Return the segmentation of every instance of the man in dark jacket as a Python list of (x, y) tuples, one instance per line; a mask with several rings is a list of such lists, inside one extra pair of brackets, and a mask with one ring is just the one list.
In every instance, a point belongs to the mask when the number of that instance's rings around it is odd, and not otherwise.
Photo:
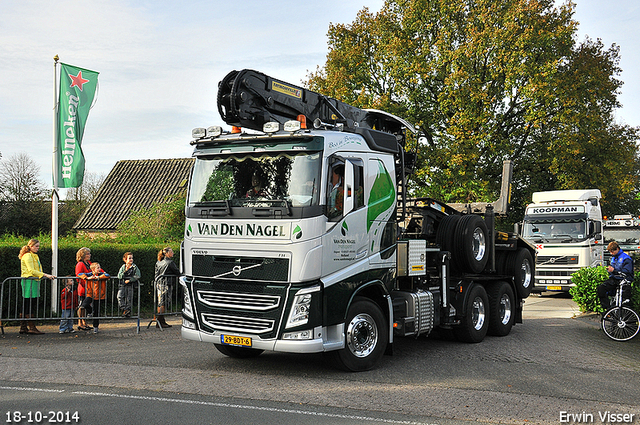
[[(608, 296), (612, 294), (617, 290), (619, 283), (622, 278), (618, 273), (622, 273), (627, 280), (632, 281), (634, 277), (633, 264), (633, 259), (627, 254), (621, 250), (617, 242), (613, 241), (608, 245), (607, 249), (611, 254), (610, 265), (606, 268), (609, 273), (609, 278), (597, 287), (597, 293), (601, 304), (606, 312), (611, 307)], [(630, 302), (630, 286), (623, 288), (623, 302)]]

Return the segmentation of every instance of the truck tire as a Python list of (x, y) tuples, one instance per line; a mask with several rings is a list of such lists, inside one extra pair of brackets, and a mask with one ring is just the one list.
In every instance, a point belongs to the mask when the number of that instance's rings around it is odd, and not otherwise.
[(526, 248), (518, 248), (516, 251), (509, 253), (505, 262), (506, 268), (506, 274), (514, 276), (514, 281), (517, 293), (520, 298), (525, 298), (529, 296), (534, 284), (534, 265), (531, 253)]
[(496, 251), (495, 254), (495, 265), (497, 274), (502, 275), (506, 274), (506, 262), (508, 254), (508, 252), (504, 251)]
[(227, 356), (240, 359), (253, 358), (258, 356), (265, 350), (259, 350), (259, 349), (239, 347), (219, 344), (213, 344), (218, 351)]
[(489, 301), (486, 291), (483, 286), (475, 284), (470, 290), (467, 298), (463, 317), (460, 324), (454, 328), (454, 334), (459, 341), (473, 343), (481, 342), (487, 334), (489, 323)]
[(509, 334), (515, 322), (515, 299), (513, 290), (507, 282), (501, 281), (490, 283), (487, 288), (487, 293), (489, 300), (489, 323), (488, 334), (496, 336), (505, 336)]
[(345, 339), (345, 347), (339, 350), (328, 352), (326, 355), (332, 364), (343, 370), (356, 372), (370, 370), (375, 366), (385, 352), (389, 336), (389, 332), (385, 317), (378, 305), (369, 299), (356, 296), (348, 311), (344, 329)]
[(438, 227), (436, 235), (436, 242), (440, 247), (441, 251), (448, 251), (452, 252), (454, 247), (455, 231), (457, 224), (461, 217), (458, 215), (450, 215), (442, 219)]
[(456, 261), (463, 270), (473, 273), (479, 273), (483, 271), (487, 263), (489, 254), (488, 243), (488, 230), (486, 224), (482, 218), (477, 215), (466, 215), (458, 221), (455, 232), (455, 251)]

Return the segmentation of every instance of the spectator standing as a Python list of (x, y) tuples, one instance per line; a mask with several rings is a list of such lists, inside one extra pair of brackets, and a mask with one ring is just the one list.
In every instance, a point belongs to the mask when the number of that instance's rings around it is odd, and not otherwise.
[(60, 296), (62, 309), (61, 314), (62, 319), (60, 323), (59, 332), (60, 334), (76, 332), (73, 328), (72, 313), (79, 305), (77, 288), (74, 288), (74, 279), (66, 279), (65, 284), (65, 288), (63, 288)]
[[(106, 298), (106, 281), (111, 276), (102, 270), (99, 263), (95, 262), (91, 264), (91, 273), (87, 275), (86, 297), (81, 306), (87, 313), (87, 317), (99, 316), (100, 314), (101, 305)], [(99, 318), (93, 318), (93, 333), (96, 334), (99, 332)]]
[(78, 310), (78, 330), (90, 330), (84, 318), (86, 316), (86, 312), (83, 306), (86, 295), (87, 276), (88, 277), (92, 275), (90, 266), (91, 262), (91, 253), (90, 249), (86, 247), (81, 247), (76, 254), (76, 260), (77, 262), (75, 270), (76, 276), (80, 278), (78, 281), (78, 294), (80, 306)]
[(166, 247), (158, 252), (158, 260), (155, 266), (155, 278), (156, 294), (157, 308), (156, 327), (168, 328), (172, 326), (167, 324), (164, 315), (166, 311), (166, 307), (170, 304), (171, 298), (171, 284), (175, 283), (176, 277), (180, 276), (180, 272), (172, 260), (174, 253), (170, 247)]
[[(43, 276), (49, 279), (54, 279), (53, 275), (44, 273), (37, 253), (40, 247), (40, 242), (35, 239), (31, 239), (27, 244), (21, 248), (19, 255), (21, 263), (21, 277), (23, 278), (21, 283), (23, 300), (22, 309), (22, 315), (23, 319), (30, 319), (33, 315), (33, 310), (37, 305), (38, 299), (40, 295), (40, 280)], [(36, 326), (35, 320), (22, 320), (19, 333), (38, 334), (44, 334)]]
[(130, 317), (132, 308), (133, 294), (133, 289), (138, 283), (141, 276), (140, 270), (133, 262), (133, 254), (130, 252), (125, 252), (123, 256), (124, 265), (120, 269), (118, 273), (119, 284), (118, 295), (118, 303), (123, 316)]

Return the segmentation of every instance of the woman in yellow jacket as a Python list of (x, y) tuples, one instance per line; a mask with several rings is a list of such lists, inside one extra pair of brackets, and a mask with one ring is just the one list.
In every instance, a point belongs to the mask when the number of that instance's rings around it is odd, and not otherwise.
[[(20, 249), (19, 257), (21, 262), (22, 292), (23, 299), (22, 312), (23, 318), (28, 319), (33, 315), (32, 310), (37, 304), (37, 299), (40, 295), (40, 280), (43, 276), (49, 279), (54, 279), (53, 275), (43, 273), (41, 264), (37, 254), (40, 247), (40, 241), (33, 239)], [(34, 320), (27, 321), (23, 320), (21, 323), (20, 333), (39, 334), (44, 333), (37, 329)]]

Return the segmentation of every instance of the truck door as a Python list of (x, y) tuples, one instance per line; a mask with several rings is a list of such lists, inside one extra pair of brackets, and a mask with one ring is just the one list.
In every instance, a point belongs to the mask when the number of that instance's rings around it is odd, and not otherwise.
[(323, 276), (331, 273), (366, 258), (368, 241), (367, 230), (367, 210), (364, 206), (364, 160), (356, 156), (334, 156), (330, 158), (327, 173), (328, 188), (326, 192), (327, 230), (323, 239)]

